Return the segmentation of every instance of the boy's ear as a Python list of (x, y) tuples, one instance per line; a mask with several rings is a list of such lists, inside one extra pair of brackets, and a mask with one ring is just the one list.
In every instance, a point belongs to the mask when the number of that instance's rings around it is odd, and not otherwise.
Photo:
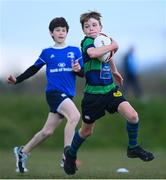
[(49, 31), (50, 34), (53, 39), (54, 39), (53, 32)]

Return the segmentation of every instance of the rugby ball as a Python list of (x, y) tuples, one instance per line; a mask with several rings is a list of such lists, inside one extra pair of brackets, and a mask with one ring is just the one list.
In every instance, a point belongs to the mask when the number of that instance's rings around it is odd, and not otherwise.
[[(101, 47), (106, 45), (110, 45), (111, 43), (111, 39), (106, 35), (101, 33), (101, 34), (98, 35), (94, 40), (94, 46), (97, 47)], [(102, 55), (103, 56), (98, 57), (99, 61), (106, 62), (108, 62), (109, 57), (110, 59), (111, 54), (112, 53), (108, 52)]]

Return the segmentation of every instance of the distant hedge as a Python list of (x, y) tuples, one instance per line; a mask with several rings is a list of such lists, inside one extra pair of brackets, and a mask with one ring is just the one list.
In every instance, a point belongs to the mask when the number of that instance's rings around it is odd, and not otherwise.
[[(44, 124), (48, 114), (49, 109), (46, 103), (44, 93), (41, 95), (28, 95), (18, 94), (0, 94), (0, 148), (12, 148), (16, 145), (23, 145), (38, 131), (42, 128)], [(166, 106), (165, 101), (166, 97), (161, 97), (159, 98), (155, 97), (148, 100), (144, 101), (137, 99), (132, 99), (130, 102), (135, 108), (139, 114), (140, 120), (140, 128), (139, 137), (140, 143), (147, 147), (158, 148), (166, 148), (165, 138), (166, 126), (166, 110), (164, 110)], [(94, 133), (87, 141), (82, 148), (96, 148), (101, 147), (108, 148), (127, 147), (127, 135), (126, 131), (125, 120), (118, 114), (110, 115), (106, 112), (106, 116), (102, 118), (97, 121), (95, 126)], [(40, 146), (44, 148), (63, 148), (64, 137), (63, 133), (66, 120), (64, 119), (62, 123), (55, 131), (54, 135), (47, 140)], [(81, 97), (74, 99), (80, 110)], [(78, 128), (80, 127), (81, 121), (77, 127)]]

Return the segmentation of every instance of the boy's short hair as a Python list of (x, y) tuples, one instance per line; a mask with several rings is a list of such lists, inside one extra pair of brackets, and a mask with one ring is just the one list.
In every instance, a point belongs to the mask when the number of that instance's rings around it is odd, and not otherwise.
[(80, 18), (80, 22), (82, 27), (82, 29), (85, 22), (86, 22), (91, 18), (93, 18), (99, 21), (99, 24), (102, 25), (101, 22), (101, 16), (102, 18), (101, 14), (95, 11), (89, 11), (89, 12), (81, 14)]
[(65, 18), (61, 17), (57, 17), (53, 19), (52, 19), (49, 25), (49, 29), (52, 33), (54, 30), (54, 28), (59, 27), (66, 27), (68, 33), (69, 30), (69, 26)]

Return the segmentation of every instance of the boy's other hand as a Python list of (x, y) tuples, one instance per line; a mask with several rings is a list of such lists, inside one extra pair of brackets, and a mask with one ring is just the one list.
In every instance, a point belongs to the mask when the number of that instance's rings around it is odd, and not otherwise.
[(7, 83), (11, 84), (15, 84), (17, 80), (16, 79), (14, 76), (10, 75), (7, 80)]
[(75, 60), (75, 64), (73, 59), (71, 62), (71, 65), (74, 72), (79, 72), (81, 69), (81, 67), (78, 61), (79, 60)]
[(117, 70), (116, 72), (112, 72), (114, 78), (117, 83), (121, 86), (123, 85), (123, 78), (119, 72)]

